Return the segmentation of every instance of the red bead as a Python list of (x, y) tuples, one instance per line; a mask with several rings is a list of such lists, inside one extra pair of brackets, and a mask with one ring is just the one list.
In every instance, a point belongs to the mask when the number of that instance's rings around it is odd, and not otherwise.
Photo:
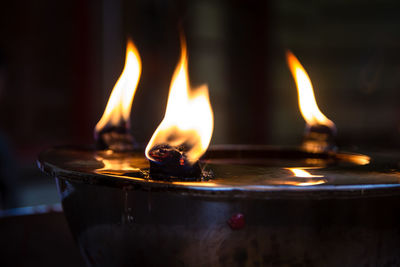
[(233, 230), (235, 230), (242, 229), (245, 225), (244, 215), (240, 213), (236, 213), (238, 214), (234, 214), (228, 221), (228, 223)]

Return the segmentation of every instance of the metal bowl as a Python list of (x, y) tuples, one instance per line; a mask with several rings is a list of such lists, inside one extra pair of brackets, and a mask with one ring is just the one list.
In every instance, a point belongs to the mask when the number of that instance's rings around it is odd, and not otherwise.
[[(348, 153), (328, 153), (314, 154), (295, 149), (258, 146), (218, 146), (210, 149), (202, 160), (205, 169), (214, 171), (214, 178), (207, 181), (188, 182), (174, 181), (156, 181), (148, 177), (148, 163), (142, 152), (116, 153), (81, 147), (61, 147), (47, 150), (40, 154), (38, 164), (43, 171), (56, 178), (64, 212), (72, 232), (88, 265), (93, 266), (356, 266), (400, 266), (400, 194), (400, 178), (396, 156), (371, 157)], [(312, 177), (295, 176), (288, 168), (307, 170)]]

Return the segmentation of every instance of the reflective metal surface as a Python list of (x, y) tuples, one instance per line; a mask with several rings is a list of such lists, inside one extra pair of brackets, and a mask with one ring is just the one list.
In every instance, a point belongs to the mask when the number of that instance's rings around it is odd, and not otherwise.
[[(214, 171), (215, 179), (197, 182), (168, 182), (152, 181), (147, 175), (148, 164), (141, 153), (118, 154), (81, 148), (59, 148), (46, 151), (39, 156), (39, 166), (46, 172), (56, 178), (66, 218), (88, 266), (386, 266), (400, 265), (400, 199), (396, 157), (372, 157), (370, 162), (368, 157), (343, 153), (336, 155), (306, 153), (301, 151), (262, 147), (229, 147), (216, 148), (209, 152), (203, 160), (207, 169)], [(231, 222), (237, 218), (244, 219), (237, 224)]]
[[(56, 176), (79, 182), (87, 182), (93, 184), (103, 184), (109, 186), (132, 186), (146, 190), (163, 190), (204, 195), (234, 195), (238, 197), (275, 197), (279, 198), (292, 197), (337, 197), (362, 196), (366, 194), (398, 194), (400, 186), (400, 176), (397, 157), (377, 157), (371, 158), (366, 155), (346, 153), (329, 154), (325, 153), (316, 154), (304, 152), (300, 150), (257, 146), (223, 146), (212, 148), (202, 160), (204, 169), (213, 172), (214, 178), (207, 181), (193, 182), (166, 182), (151, 180), (148, 174), (149, 163), (143, 155), (143, 151), (126, 153), (117, 153), (109, 151), (98, 151), (88, 148), (75, 148), (67, 147), (47, 150), (41, 154), (38, 163), (43, 170)], [(305, 176), (293, 174), (293, 169), (309, 173)]]

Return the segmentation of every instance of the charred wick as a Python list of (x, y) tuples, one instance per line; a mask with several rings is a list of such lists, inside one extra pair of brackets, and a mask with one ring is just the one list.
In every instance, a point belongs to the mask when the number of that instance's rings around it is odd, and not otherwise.
[(335, 139), (336, 137), (336, 129), (323, 125), (316, 125), (312, 126), (306, 126), (306, 127), (303, 139), (303, 143), (302, 145), (304, 149), (310, 152), (336, 152), (337, 148)]
[(199, 162), (193, 163), (195, 164), (190, 164), (187, 158), (186, 153), (187, 150), (185, 146), (174, 147), (167, 145), (158, 145), (151, 149), (149, 155), (155, 160), (150, 160), (150, 178), (157, 180), (170, 180), (191, 181), (195, 181), (204, 179), (207, 180), (210, 178), (210, 174), (203, 172)]
[(99, 132), (95, 134), (96, 146), (97, 150), (104, 150), (109, 149), (118, 152), (125, 152), (134, 150), (135, 146), (135, 141), (133, 137), (126, 126), (112, 126), (110, 127), (106, 127)]

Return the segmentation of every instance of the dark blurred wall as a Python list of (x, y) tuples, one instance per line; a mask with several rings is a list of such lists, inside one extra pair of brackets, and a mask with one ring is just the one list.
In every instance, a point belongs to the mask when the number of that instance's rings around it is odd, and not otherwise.
[(400, 2), (391, 0), (381, 1), (300, 1), (284, 0), (275, 2), (274, 40), (269, 40), (275, 44), (275, 52), (270, 62), (273, 66), (274, 86), (274, 104), (271, 108), (274, 118), (270, 126), (272, 135), (271, 142), (280, 143), (298, 142), (303, 128), (303, 121), (298, 110), (294, 83), (286, 66), (284, 55), (284, 49), (291, 49), (299, 58), (311, 77), (320, 109), (337, 125), (339, 142), (346, 147), (356, 143), (362, 146), (376, 146), (387, 148), (399, 145), (399, 115), (400, 56), (399, 52), (400, 40), (400, 16)]
[(87, 140), (91, 133), (86, 133), (89, 129), (88, 121), (93, 119), (93, 103), (97, 102), (95, 87), (102, 83), (93, 78), (95, 74), (99, 60), (97, 54), (101, 43), (97, 36), (101, 31), (101, 19), (96, 23), (95, 18), (98, 7), (93, 6), (87, 1), (5, 1), (2, 5), (0, 19), (0, 50), (4, 55), (7, 73), (5, 87), (2, 91), (0, 111), (0, 128), (11, 136), (18, 147), (28, 148), (53, 143), (57, 143), (62, 140), (71, 141)]
[(13, 195), (0, 203), (1, 208), (53, 203), (59, 200), (52, 180), (40, 173), (35, 163), (38, 152), (51, 145), (92, 142), (92, 131), (98, 116), (96, 111), (103, 108), (100, 100), (102, 93), (101, 69), (102, 27), (101, 5), (86, 1), (47, 1), (23, 1), (2, 1), (0, 12), (0, 141), (1, 145), (0, 176), (0, 194), (2, 198)]
[(159, 0), (147, 1), (106, 0), (100, 1), (45, 1), (36, 2), (28, 1), (3, 2), (0, 19), (0, 49), (7, 65), (6, 84), (0, 98), (0, 128), (9, 135), (21, 149), (64, 143), (90, 143), (92, 136), (92, 129), (101, 115), (110, 92), (123, 67), (126, 36), (131, 35), (139, 49), (143, 62), (143, 72), (133, 107), (132, 129), (138, 141), (146, 143), (163, 116), (171, 77), (179, 56), (179, 30), (183, 29), (187, 37), (191, 80), (193, 85), (208, 83), (215, 116), (214, 143), (250, 143), (295, 144), (301, 138), (304, 122), (298, 111), (296, 88), (285, 63), (284, 52), (290, 48), (298, 57), (308, 71), (314, 84), (318, 103), (322, 111), (337, 124), (340, 142), (346, 145), (354, 143), (398, 145), (399, 118), (398, 91), (399, 79), (398, 50), (400, 39), (397, 29), (400, 25), (400, 4), (396, 1), (321, 1), (301, 2), (292, 0), (272, 1), (163, 1)]

